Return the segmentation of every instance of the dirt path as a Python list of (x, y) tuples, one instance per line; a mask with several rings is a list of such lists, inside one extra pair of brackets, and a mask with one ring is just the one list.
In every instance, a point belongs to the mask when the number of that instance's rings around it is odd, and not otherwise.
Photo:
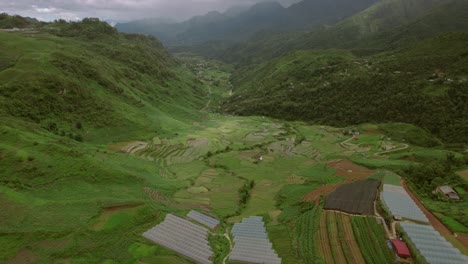
[(396, 238), (394, 226), (395, 222), (392, 222), (392, 231), (389, 230), (387, 224), (386, 224), (384, 219), (378, 212), (376, 206), (376, 201), (374, 201), (374, 207), (375, 217), (380, 220), (383, 226), (388, 238), (390, 239), (394, 239)]
[(340, 225), (336, 219), (336, 214), (333, 212), (325, 212), (326, 215), (327, 213), (327, 228), (329, 229), (329, 233), (328, 234), (331, 248), (334, 259), (334, 263), (347, 263), (345, 255), (343, 251), (341, 239), (340, 239), (338, 231), (338, 225)]
[(223, 260), (223, 264), (226, 264), (226, 262), (229, 257), (233, 247), (232, 242), (229, 236), (229, 230), (227, 226), (226, 228), (226, 234), (225, 232), (224, 237), (228, 240), (230, 247), (229, 253), (227, 254)]
[(426, 208), (418, 198), (414, 195), (410, 189), (403, 180), (401, 180), (401, 184), (412, 199), (423, 212), (429, 220), (430, 224), (439, 232), (445, 237), (454, 238), (458, 241), (466, 248), (468, 247), (468, 236), (461, 235), (457, 235), (456, 238), (449, 229), (434, 215)]
[(365, 263), (365, 261), (363, 257), (359, 246), (354, 236), (354, 235), (351, 224), (351, 217), (350, 217), (346, 215), (342, 215), (342, 221), (341, 223), (343, 227), (343, 232), (344, 234), (343, 239), (347, 246), (350, 252), (350, 257), (349, 262), (354, 264), (358, 264)]
[(385, 154), (398, 151), (407, 149), (408, 147), (409, 149), (409, 145), (408, 144), (404, 144), (404, 146), (399, 148), (394, 149), (381, 152), (376, 153), (373, 155), (378, 156), (384, 154)]
[[(200, 111), (203, 111), (207, 109), (211, 103), (212, 99), (209, 99), (209, 101), (207, 103)], [(211, 87), (208, 87), (209, 90), (208, 95), (207, 97), (211, 97), (212, 93)]]
[(329, 264), (333, 264), (334, 262), (330, 245), (328, 238), (327, 223), (327, 213), (323, 212), (320, 219), (320, 230), (319, 234), (320, 248), (323, 258), (324, 256), (325, 263)]
[(354, 139), (354, 136), (352, 136), (352, 137), (340, 143), (341, 146), (346, 149), (350, 149), (349, 148), (346, 144), (353, 139)]

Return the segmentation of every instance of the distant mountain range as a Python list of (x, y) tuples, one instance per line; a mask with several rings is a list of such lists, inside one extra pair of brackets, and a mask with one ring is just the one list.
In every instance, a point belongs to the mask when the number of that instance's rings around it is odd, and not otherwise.
[(306, 30), (322, 24), (333, 24), (360, 11), (365, 9), (379, 0), (304, 0), (287, 8), (276, 2), (264, 2), (256, 4), (248, 8), (244, 7), (234, 7), (223, 13), (214, 11), (202, 16), (197, 16), (181, 23), (162, 23), (158, 20), (146, 19), (125, 23), (116, 24), (117, 29), (122, 32), (140, 33), (149, 34), (157, 37), (167, 45), (189, 45), (203, 43), (207, 41), (219, 40), (236, 42), (248, 39), (259, 32), (282, 32)]

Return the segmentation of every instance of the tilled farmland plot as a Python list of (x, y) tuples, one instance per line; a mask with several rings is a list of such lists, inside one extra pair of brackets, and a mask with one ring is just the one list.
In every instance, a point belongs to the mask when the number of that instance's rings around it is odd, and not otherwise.
[(336, 210), (345, 212), (353, 214), (370, 215), (374, 215), (374, 202), (376, 198), (378, 189), (380, 185), (380, 181), (372, 179), (368, 179), (355, 182), (345, 185), (339, 187), (333, 192), (327, 196), (325, 202), (324, 209), (331, 210)]

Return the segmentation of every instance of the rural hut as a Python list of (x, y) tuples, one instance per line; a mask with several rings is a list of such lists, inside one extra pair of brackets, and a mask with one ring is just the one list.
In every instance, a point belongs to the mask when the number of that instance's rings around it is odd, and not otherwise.
[(460, 200), (460, 198), (458, 194), (456, 193), (454, 189), (449, 186), (445, 185), (447, 186), (441, 186), (437, 187), (436, 192), (442, 193), (443, 194), (448, 198), (454, 200)]
[(409, 249), (406, 244), (406, 243), (400, 240), (394, 239), (396, 240), (391, 240), (391, 243), (394, 250), (397, 255), (402, 258), (409, 258), (411, 255)]

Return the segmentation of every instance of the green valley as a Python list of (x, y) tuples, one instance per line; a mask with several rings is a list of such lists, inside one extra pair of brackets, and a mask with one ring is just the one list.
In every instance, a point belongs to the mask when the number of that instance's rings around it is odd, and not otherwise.
[[(209, 256), (207, 264), (238, 264), (234, 253), (243, 239), (239, 237), (239, 223), (261, 217), (267, 247), (285, 264), (340, 263), (432, 263), (425, 250), (406, 228), (416, 223), (427, 228), (432, 228), (457, 261), (468, 256), (468, 119), (468, 24), (463, 14), (468, 6), (464, 1), (410, 0), (361, 0), (355, 6), (341, 0), (329, 2), (307, 0), (287, 8), (271, 3), (255, 4), (251, 9), (209, 14), (168, 27), (164, 19), (150, 32), (144, 20), (126, 23), (126, 27), (145, 26), (145, 33), (164, 33), (163, 42), (178, 44), (166, 47), (154, 36), (122, 32), (97, 18), (85, 18), (79, 21), (40, 22), (30, 18), (0, 14), (0, 263), (62, 263), (73, 264), (160, 263), (164, 264), (201, 263), (189, 253), (198, 249)], [(365, 180), (377, 183), (361, 186), (359, 192), (371, 191), (370, 201), (344, 200), (336, 203), (354, 203), (357, 208), (366, 202), (372, 213), (357, 214), (328, 208), (325, 201), (334, 191)], [(396, 213), (383, 194), (389, 190), (406, 195), (427, 221)], [(403, 261), (390, 246), (392, 240), (404, 240), (412, 255)], [(214, 229), (188, 216), (193, 209), (220, 222)], [(286, 20), (293, 14), (298, 16), (276, 29), (269, 11)], [(190, 230), (184, 243), (168, 234)], [(312, 8), (315, 17), (305, 17)], [(240, 252), (253, 251), (243, 245)], [(197, 244), (203, 233), (202, 248)]]

